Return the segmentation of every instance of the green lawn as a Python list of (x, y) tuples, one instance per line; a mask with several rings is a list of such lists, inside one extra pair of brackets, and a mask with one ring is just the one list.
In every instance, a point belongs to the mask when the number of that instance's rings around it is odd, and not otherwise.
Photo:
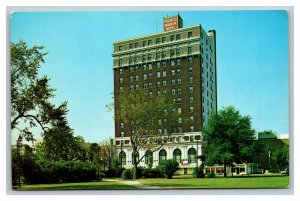
[(50, 184), (44, 184), (26, 185), (22, 185), (20, 189), (16, 187), (12, 187), (16, 190), (65, 190), (125, 190), (136, 189), (135, 187), (124, 184), (122, 184), (115, 182), (101, 181), (99, 182), (88, 182), (74, 183), (70, 183)]
[(139, 179), (138, 181), (143, 184), (148, 185), (157, 186), (163, 188), (180, 188), (191, 189), (214, 188), (221, 189), (228, 188), (288, 188), (289, 184), (289, 176), (245, 176), (243, 177), (236, 177), (230, 178), (232, 177), (223, 178), (225, 177), (207, 178), (201, 179), (182, 177), (174, 177), (174, 179)]

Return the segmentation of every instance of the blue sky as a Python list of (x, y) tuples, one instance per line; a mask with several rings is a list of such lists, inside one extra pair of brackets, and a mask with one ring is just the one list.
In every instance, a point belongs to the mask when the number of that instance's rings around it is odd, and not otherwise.
[[(19, 12), (11, 15), (11, 41), (16, 42), (21, 39), (27, 42), (28, 46), (43, 45), (48, 53), (40, 71), (40, 75), (47, 75), (51, 78), (50, 85), (57, 90), (53, 102), (58, 104), (67, 99), (69, 109), (68, 120), (76, 135), (80, 135), (90, 142), (98, 142), (114, 136), (113, 112), (107, 112), (105, 105), (112, 101), (113, 83), (112, 61), (113, 41), (131, 38), (162, 31), (162, 17), (175, 15), (178, 11), (135, 12), (121, 11), (109, 12), (104, 12)], [(199, 24), (203, 26), (206, 31), (215, 29), (217, 33), (217, 61), (218, 109), (231, 105), (235, 106), (242, 114), (251, 116), (253, 128), (257, 131), (271, 129), (280, 134), (289, 132), (288, 121), (288, 17), (286, 11), (251, 11), (180, 11), (184, 27)]]

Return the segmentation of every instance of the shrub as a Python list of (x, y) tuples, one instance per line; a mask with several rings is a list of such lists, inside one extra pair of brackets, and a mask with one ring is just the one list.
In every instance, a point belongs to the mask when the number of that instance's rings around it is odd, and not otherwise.
[(203, 168), (201, 167), (196, 167), (195, 169), (194, 167), (193, 173), (193, 177), (198, 178), (204, 178), (205, 176), (204, 171), (203, 173)]
[(79, 161), (66, 161), (62, 160), (58, 161), (36, 160), (31, 164), (24, 163), (23, 166), (27, 166), (30, 165), (30, 172), (24, 173), (24, 177), (27, 182), (32, 184), (37, 183), (49, 183), (70, 182), (79, 182), (90, 181), (96, 179), (96, 169), (94, 165), (90, 163), (87, 163)]
[(208, 174), (208, 178), (215, 178), (215, 176), (216, 176), (214, 172)]
[(132, 173), (131, 169), (125, 169), (122, 173), (122, 174), (121, 176), (123, 180), (127, 180), (132, 179)]
[(172, 178), (174, 174), (178, 169), (179, 163), (174, 160), (169, 160), (171, 159), (167, 160), (166, 160), (159, 165), (157, 169), (162, 173), (165, 178), (170, 179)]
[[(142, 173), (144, 169), (140, 167), (137, 167), (136, 176), (136, 178), (141, 178), (143, 176)], [(134, 168), (131, 169), (131, 173), (133, 176), (134, 170)]]
[(145, 178), (163, 178), (163, 176), (160, 171), (160, 170), (156, 168), (154, 169), (143, 169), (142, 173), (142, 177)]

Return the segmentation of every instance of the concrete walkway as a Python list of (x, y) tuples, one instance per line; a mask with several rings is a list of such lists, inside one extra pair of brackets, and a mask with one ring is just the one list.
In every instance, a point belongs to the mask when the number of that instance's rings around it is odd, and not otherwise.
[(126, 180), (110, 179), (103, 179), (103, 181), (117, 182), (120, 183), (136, 187), (138, 189), (144, 189), (142, 190), (151, 189), (149, 190), (154, 189), (160, 189), (160, 187), (154, 186), (145, 185), (140, 183), (140, 182), (133, 180)]

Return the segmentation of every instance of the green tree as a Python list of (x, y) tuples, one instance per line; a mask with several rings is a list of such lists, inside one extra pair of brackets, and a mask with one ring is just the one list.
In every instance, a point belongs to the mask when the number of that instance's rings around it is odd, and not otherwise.
[(90, 146), (90, 148), (92, 155), (93, 162), (95, 163), (97, 171), (97, 178), (99, 181), (100, 177), (100, 171), (102, 162), (101, 155), (101, 147), (96, 143), (92, 143)]
[(132, 160), (134, 168), (133, 174), (133, 178), (136, 179), (137, 166), (141, 160), (146, 156), (144, 155), (139, 155), (139, 150), (141, 149), (148, 150), (154, 152), (160, 149), (164, 145), (165, 141), (178, 125), (179, 113), (175, 110), (174, 103), (165, 96), (152, 96), (148, 95), (146, 91), (140, 90), (134, 93), (121, 93), (120, 98), (115, 100), (120, 102), (121, 108), (119, 113), (115, 113), (116, 117), (114, 118), (119, 118), (123, 122), (125, 127), (127, 127), (130, 132), (130, 138), (131, 146), (133, 151), (133, 155)]
[(277, 149), (273, 155), (272, 158), (279, 166), (281, 168), (288, 168), (289, 164), (289, 145), (285, 144), (281, 147), (282, 148)]
[(161, 163), (158, 167), (158, 170), (162, 173), (165, 178), (170, 179), (172, 178), (175, 173), (179, 168), (178, 169), (179, 163), (177, 161), (170, 159), (163, 161), (162, 164)]
[(208, 124), (204, 127), (203, 132), (204, 141), (207, 143), (205, 154), (205, 164), (211, 165), (216, 163), (224, 165), (224, 177), (227, 177), (226, 170), (226, 166), (234, 163), (246, 163), (250, 162), (253, 158), (255, 151), (255, 146), (254, 142), (255, 136), (255, 131), (251, 127), (251, 118), (248, 116), (243, 116), (231, 106), (219, 111), (215, 114), (210, 117)]
[(67, 110), (67, 104), (65, 101), (57, 107), (48, 100), (54, 96), (54, 89), (50, 88), (49, 83), (49, 79), (47, 76), (39, 77), (38, 72), (43, 62), (44, 64), (44, 57), (47, 53), (43, 51), (44, 46), (36, 46), (29, 48), (24, 41), (20, 41), (17, 43), (11, 43), (11, 64), (10, 62), (11, 70), (11, 130), (18, 129), (21, 136), (28, 140), (34, 140), (34, 137), (31, 128), (36, 127), (40, 127), (44, 132), (51, 127), (51, 124), (60, 121), (64, 121)]

